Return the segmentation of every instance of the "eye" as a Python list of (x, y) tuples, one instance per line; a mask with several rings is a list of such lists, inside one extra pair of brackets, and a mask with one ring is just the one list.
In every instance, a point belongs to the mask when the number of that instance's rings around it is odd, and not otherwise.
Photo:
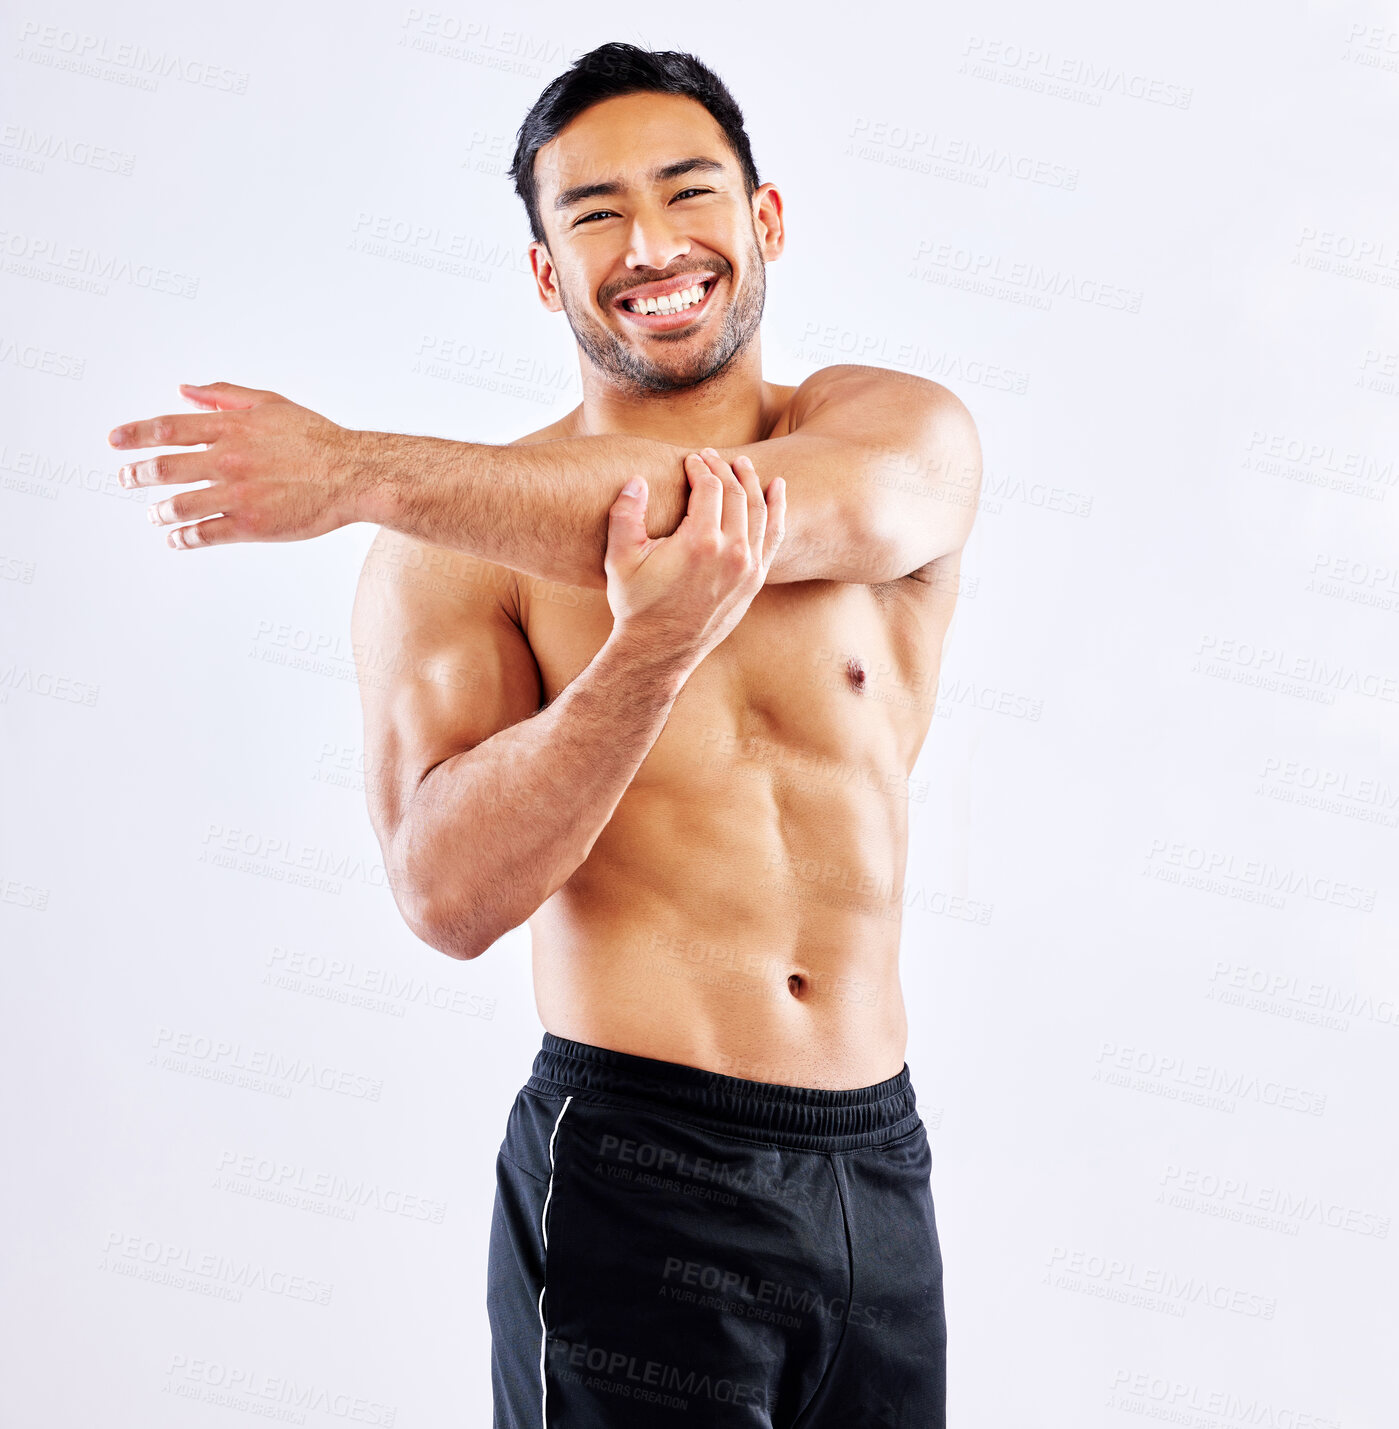
[(699, 188), (687, 188), (676, 195), (675, 199), (683, 199), (688, 195), (708, 193), (712, 193), (713, 189)]
[(576, 227), (588, 222), (595, 218), (610, 216), (616, 216), (612, 211), (600, 210), (588, 213), (578, 218), (572, 226)]

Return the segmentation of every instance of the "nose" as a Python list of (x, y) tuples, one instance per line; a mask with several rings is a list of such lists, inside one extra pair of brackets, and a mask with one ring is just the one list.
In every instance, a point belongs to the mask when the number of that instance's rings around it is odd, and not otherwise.
[(647, 268), (663, 271), (678, 258), (687, 254), (691, 246), (689, 239), (675, 229), (665, 216), (664, 210), (646, 208), (638, 211), (632, 222), (626, 259), (628, 269)]

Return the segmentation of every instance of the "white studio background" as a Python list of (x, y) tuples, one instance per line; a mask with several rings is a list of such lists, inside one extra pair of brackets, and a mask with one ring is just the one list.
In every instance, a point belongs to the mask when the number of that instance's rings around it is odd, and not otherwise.
[(949, 1321), (950, 1423), (964, 1428), (1267, 1424), (1293, 1429), (1389, 1425), (1399, 1390), (1394, 1279), (1399, 650), (1399, 305), (1399, 11), (1383, 6), (913, 5), (805, 12), (724, 2), (673, 20), (614, 4), (428, 8), (363, 0), (218, 8), (32, 0), (3, 19), (0, 486), (4, 1205), (1, 1422), (55, 1425), (485, 1425), (490, 1417), (484, 1277), (496, 1147), (539, 1040), (523, 928), (474, 963), (456, 964), (418, 942), (397, 917), (365, 809), (349, 609), (370, 525), (307, 543), (171, 552), (115, 478), (112, 425), (185, 407), (175, 384), (224, 380), (276, 390), (349, 426), (502, 442), (557, 417), (579, 398), (571, 336), (530, 291), (524, 214), (504, 176), (517, 126), (542, 86), (578, 54), (610, 38), (696, 51), (730, 83), (746, 112), (761, 174), (785, 190), (789, 251), (770, 271), (763, 356), (775, 381), (858, 360), (940, 379), (968, 403), (981, 429), (987, 474), (931, 731), (913, 786), (903, 959), (913, 1076), (932, 1141)]

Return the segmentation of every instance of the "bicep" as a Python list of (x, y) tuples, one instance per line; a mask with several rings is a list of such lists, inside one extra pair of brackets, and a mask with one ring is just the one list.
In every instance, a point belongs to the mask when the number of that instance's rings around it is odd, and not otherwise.
[(387, 849), (424, 778), (434, 767), (537, 712), (541, 702), (541, 676), (526, 638), (512, 614), (511, 575), (505, 568), (383, 529), (367, 555), (355, 597), (352, 627), (364, 719), (366, 788), (371, 819), (382, 846)]

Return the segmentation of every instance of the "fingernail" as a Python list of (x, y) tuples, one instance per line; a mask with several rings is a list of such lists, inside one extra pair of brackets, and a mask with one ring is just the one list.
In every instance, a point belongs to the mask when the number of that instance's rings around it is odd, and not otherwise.
[(147, 508), (147, 519), (153, 524), (158, 524), (157, 507), (153, 505)]

